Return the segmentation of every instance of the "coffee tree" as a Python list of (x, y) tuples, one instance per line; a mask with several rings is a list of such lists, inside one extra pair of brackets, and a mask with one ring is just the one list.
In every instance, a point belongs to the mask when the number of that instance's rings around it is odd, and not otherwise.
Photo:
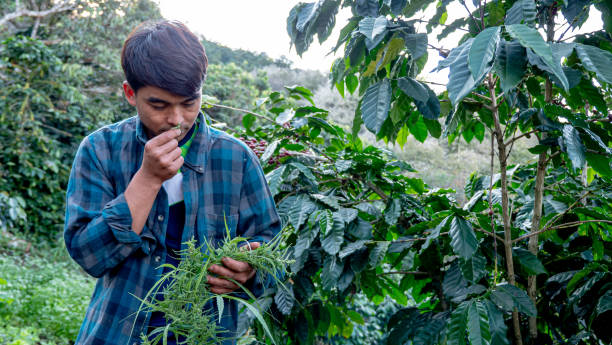
[[(404, 306), (387, 321), (386, 344), (439, 344), (608, 343), (612, 336), (604, 321), (612, 315), (612, 280), (610, 275), (611, 173), (610, 85), (612, 78), (610, 2), (574, 1), (559, 2), (526, 0), (488, 2), (379, 0), (334, 1), (324, 0), (294, 6), (287, 20), (288, 33), (298, 53), (306, 51), (316, 35), (320, 42), (328, 39), (340, 6), (349, 7), (354, 15), (342, 29), (335, 49), (344, 48), (344, 56), (332, 65), (331, 78), (339, 92), (358, 92), (360, 99), (351, 135), (316, 118), (325, 112), (314, 107), (279, 106), (279, 95), (267, 99), (266, 126), (250, 133), (269, 142), (261, 160), (266, 163), (283, 149), (292, 154), (268, 167), (269, 183), (292, 234), (288, 239), (296, 259), (292, 294), (280, 291), (261, 300), (272, 307), (272, 316), (288, 330), (278, 332), (291, 343), (315, 343), (338, 335), (350, 338), (353, 325), (365, 320), (346, 306), (355, 292), (362, 292), (375, 304), (390, 296)], [(380, 139), (401, 145), (410, 133), (420, 140), (433, 137), (491, 140), (491, 173), (485, 176), (473, 175), (464, 188), (469, 201), (460, 207), (447, 191), (428, 191), (419, 180), (407, 177), (408, 165), (386, 158), (383, 150), (364, 145), (355, 137), (362, 124)], [(445, 58), (436, 69), (450, 69), (447, 90), (438, 96), (418, 77), (428, 58), (428, 48), (436, 48)], [(517, 141), (535, 137), (538, 143), (528, 150), (538, 157), (533, 163), (509, 167), (507, 159)], [(464, 33), (457, 46), (447, 51), (428, 43), (428, 32), (443, 25), (439, 38), (456, 31)], [(569, 30), (583, 26), (595, 6), (600, 11), (604, 26), (591, 34), (568, 36)], [(436, 13), (427, 21), (426, 32), (416, 31), (414, 14), (432, 5)], [(466, 10), (466, 16), (446, 25), (448, 9), (456, 3)], [(293, 88), (288, 96), (309, 98), (307, 91)]]

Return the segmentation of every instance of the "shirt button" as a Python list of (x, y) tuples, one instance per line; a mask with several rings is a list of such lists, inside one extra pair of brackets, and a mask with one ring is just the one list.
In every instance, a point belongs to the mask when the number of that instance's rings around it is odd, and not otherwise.
[(161, 259), (160, 256), (155, 256), (154, 261), (159, 263)]
[(161, 215), (158, 215), (157, 219), (159, 220), (157, 221), (161, 221), (160, 222), (164, 220), (164, 216), (160, 214)]

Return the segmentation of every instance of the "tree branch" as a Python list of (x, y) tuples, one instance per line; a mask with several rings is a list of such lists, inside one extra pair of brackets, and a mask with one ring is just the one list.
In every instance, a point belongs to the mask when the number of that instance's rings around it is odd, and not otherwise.
[(523, 137), (525, 137), (538, 132), (538, 130), (531, 130), (533, 131), (526, 132), (518, 136), (514, 137), (505, 143), (505, 145), (509, 145), (513, 143), (517, 140)]
[(29, 17), (40, 18), (48, 16), (53, 14), (70, 10), (75, 6), (67, 0), (57, 4), (49, 9), (40, 11), (36, 11), (25, 9), (18, 9), (14, 12), (9, 13), (0, 18), (0, 26), (4, 25), (5, 23), (18, 18), (26, 16)]
[(232, 110), (247, 113), (255, 116), (262, 119), (270, 122), (278, 126), (280, 126), (275, 121), (263, 115), (246, 110), (229, 106), (217, 104), (207, 102), (203, 102), (213, 107), (215, 107)]
[(612, 224), (612, 220), (585, 220), (581, 221), (577, 221), (561, 224), (556, 226), (548, 227), (536, 232), (527, 234), (512, 241), (515, 243), (528, 238), (541, 234), (541, 233), (553, 230), (560, 229), (577, 226), (588, 223), (601, 223)]

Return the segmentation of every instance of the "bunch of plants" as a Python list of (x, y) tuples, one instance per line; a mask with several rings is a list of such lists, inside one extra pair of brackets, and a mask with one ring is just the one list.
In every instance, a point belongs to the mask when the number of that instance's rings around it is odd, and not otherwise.
[[(221, 320), (226, 300), (236, 301), (257, 317), (266, 333), (275, 344), (274, 339), (262, 315), (265, 311), (252, 302), (257, 298), (244, 286), (231, 278), (226, 278), (239, 285), (244, 294), (216, 294), (211, 292), (207, 284), (207, 277), (211, 274), (208, 270), (212, 264), (220, 264), (224, 257), (248, 263), (256, 270), (259, 282), (267, 286), (277, 283), (287, 274), (286, 267), (292, 262), (287, 256), (287, 250), (282, 243), (282, 234), (278, 234), (275, 238), (257, 248), (249, 249), (247, 239), (240, 237), (230, 238), (228, 229), (227, 235), (218, 248), (206, 243), (197, 246), (195, 240), (187, 241), (185, 249), (179, 252), (181, 260), (177, 267), (167, 264), (171, 270), (159, 279), (143, 299), (138, 312), (163, 312), (167, 321), (166, 326), (153, 328), (149, 333), (141, 335), (143, 344), (167, 344), (169, 331), (177, 337), (184, 337), (183, 344), (221, 344), (225, 340), (234, 338), (216, 322)], [(280, 282), (279, 290), (283, 288)]]

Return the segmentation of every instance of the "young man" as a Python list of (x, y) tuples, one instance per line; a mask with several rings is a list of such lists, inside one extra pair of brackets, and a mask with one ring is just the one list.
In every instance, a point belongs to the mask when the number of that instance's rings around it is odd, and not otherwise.
[[(140, 334), (166, 322), (163, 314), (137, 313), (140, 301), (164, 272), (159, 266), (165, 263), (178, 264), (177, 252), (185, 241), (194, 238), (201, 244), (206, 240), (214, 245), (224, 238), (226, 222), (232, 236), (242, 236), (252, 239), (251, 248), (257, 248), (262, 241), (270, 240), (280, 229), (280, 221), (257, 158), (242, 142), (207, 126), (201, 111), (201, 87), (206, 74), (207, 58), (198, 38), (179, 22), (163, 21), (140, 25), (129, 36), (123, 46), (121, 60), (126, 79), (123, 88), (128, 102), (136, 108), (138, 115), (100, 129), (86, 137), (82, 142), (75, 157), (67, 190), (67, 206), (64, 235), (66, 246), (72, 258), (92, 276), (99, 278), (77, 340), (76, 344), (136, 344), (140, 342)], [(231, 281), (219, 277), (229, 277), (248, 287), (257, 295), (263, 288), (251, 266), (225, 257), (222, 265), (212, 265), (208, 283), (213, 293), (239, 292), (239, 287)], [(226, 302), (220, 325), (231, 333), (236, 328), (238, 309), (235, 303)]]

